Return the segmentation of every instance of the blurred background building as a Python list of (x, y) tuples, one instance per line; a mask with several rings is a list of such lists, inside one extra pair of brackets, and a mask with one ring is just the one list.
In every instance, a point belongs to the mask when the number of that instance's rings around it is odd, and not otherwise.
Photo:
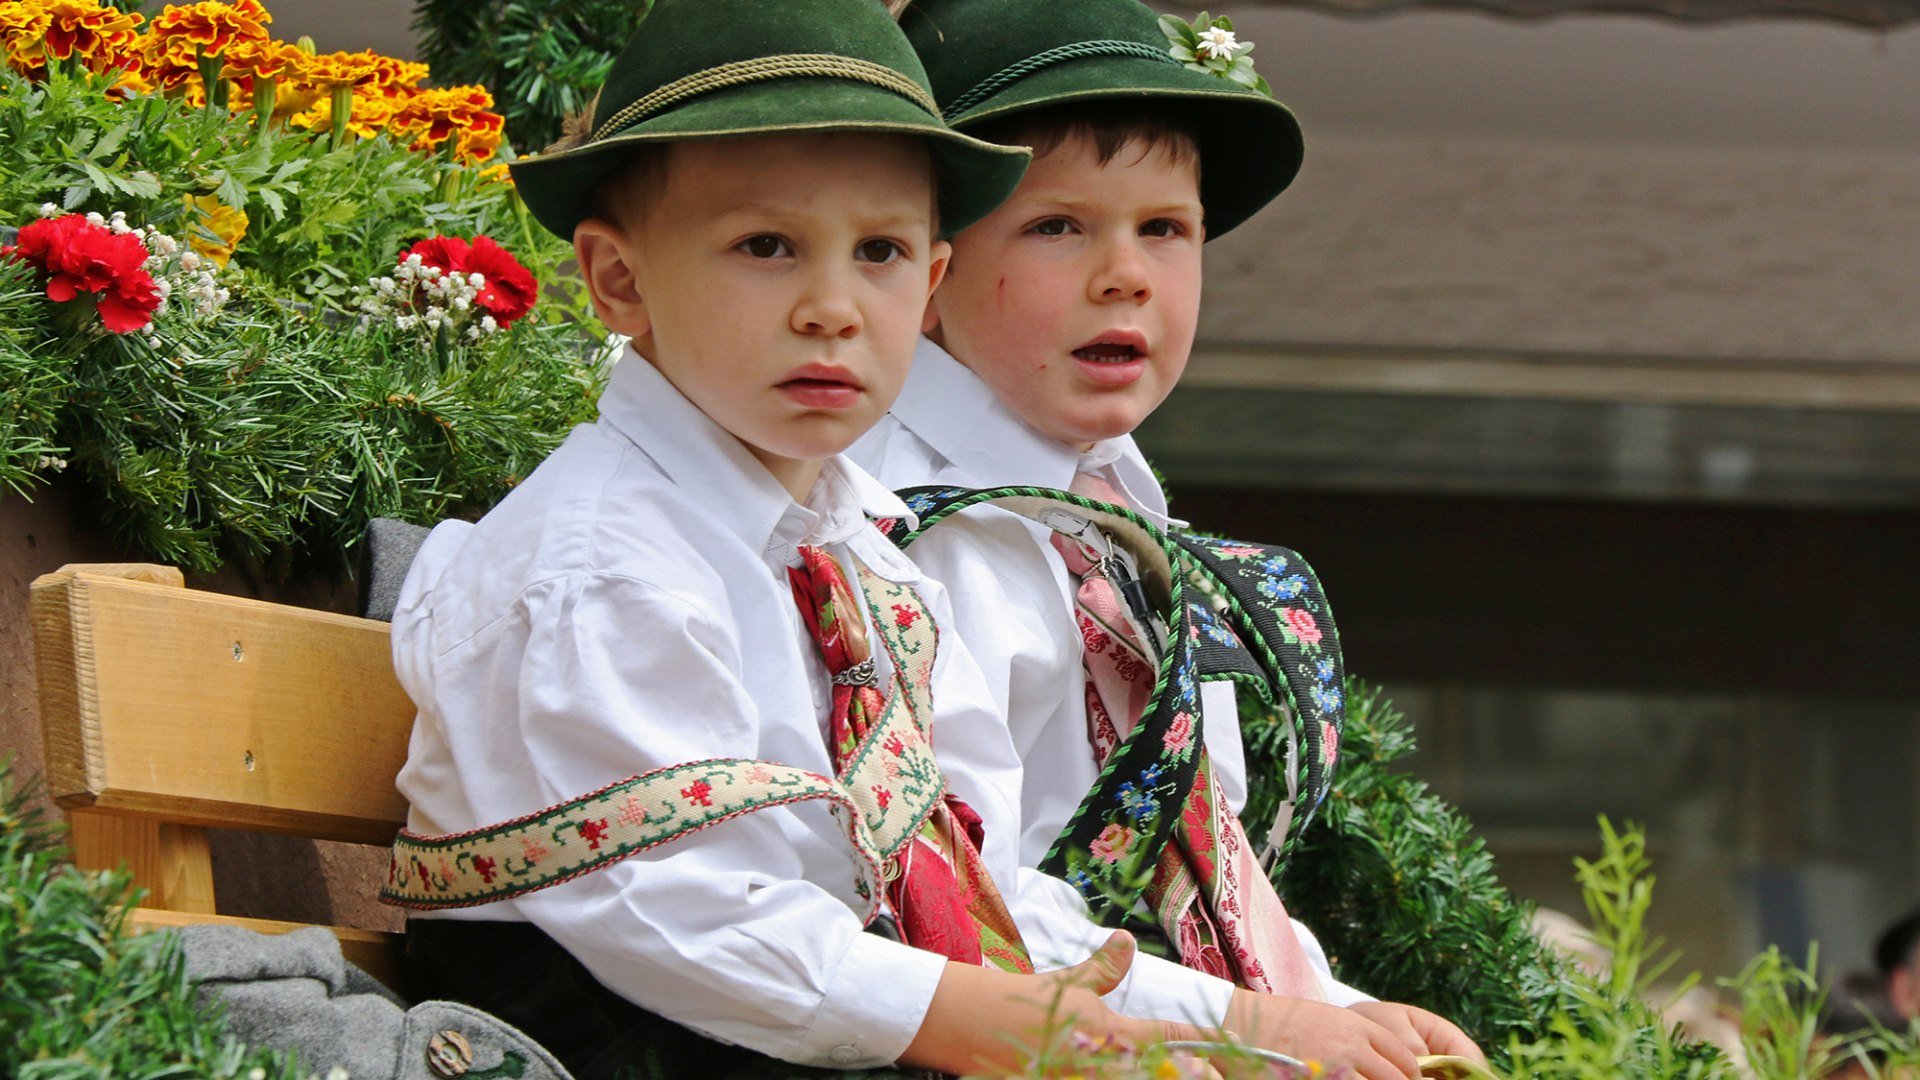
[[(1613, 0), (1475, 0), (1449, 7), (1399, 1), (1237, 2), (1224, 8), (1308, 133), (1307, 164), (1293, 191), (1210, 251), (1202, 341), (1182, 387), (1140, 435), (1185, 516), (1202, 527), (1296, 546), (1318, 567), (1340, 616), (1350, 670), (1386, 685), (1422, 733), (1412, 766), (1480, 824), (1517, 892), (1578, 913), (1569, 859), (1595, 847), (1597, 813), (1646, 824), (1660, 881), (1653, 923), (1709, 974), (1727, 974), (1768, 942), (1799, 953), (1817, 937), (1826, 962), (1862, 967), (1877, 929), (1920, 900), (1920, 197), (1920, 5), (1910, 0)], [(399, 0), (275, 0), (275, 34), (410, 56), (409, 5)]]

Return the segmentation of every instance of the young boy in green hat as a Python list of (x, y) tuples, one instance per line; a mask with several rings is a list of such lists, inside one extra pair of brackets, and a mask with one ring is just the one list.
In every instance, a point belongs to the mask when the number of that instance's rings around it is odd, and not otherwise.
[[(928, 312), (933, 325), (891, 414), (849, 452), (889, 487), (1053, 487), (1128, 506), (1162, 528), (1172, 524), (1160, 486), (1129, 434), (1176, 385), (1195, 339), (1204, 241), (1234, 228), (1288, 185), (1301, 163), (1300, 131), (1290, 112), (1270, 96), (1232, 30), (1160, 20), (1135, 0), (918, 0), (901, 16), (951, 125), (994, 142), (1032, 147), (1036, 157), (1019, 189), (991, 214), (956, 235), (950, 271)], [(1022, 864), (1040, 866), (1098, 776), (1105, 756), (1138, 722), (1153, 685), (1153, 664), (1084, 603), (1083, 565), (1044, 526), (988, 508), (958, 515), (916, 539), (909, 553), (953, 595), (959, 632), (984, 670), (1024, 762)], [(1283, 1012), (1294, 1020), (1282, 1051), (1359, 1068), (1409, 1070), (1412, 1053), (1480, 1054), (1455, 1026), (1418, 1008), (1373, 1001), (1333, 980), (1313, 936), (1288, 918), (1234, 818), (1247, 792), (1232, 681), (1202, 684), (1202, 730), (1216, 784), (1205, 794), (1217, 833), (1202, 842), (1216, 854), (1203, 877), (1164, 861), (1154, 883), (1173, 905), (1155, 912), (1182, 962), (1240, 986), (1226, 1014), (1208, 1018), (1272, 1046), (1254, 1014), (1275, 1015), (1271, 994), (1315, 1001)], [(1379, 1057), (1382, 1029), (1406, 1050)]]
[(1057, 998), (1090, 1034), (1150, 1042), (1195, 1031), (1113, 1014), (1099, 998), (1127, 973), (1132, 941), (1122, 934), (1077, 969), (1037, 976), (996, 882), (1015, 884), (1018, 810), (1018, 760), (972, 662), (935, 628), (951, 621), (947, 600), (870, 523), (907, 508), (839, 453), (884, 413), (905, 377), (926, 304), (949, 255), (943, 232), (975, 221), (1015, 186), (1028, 155), (946, 129), (915, 54), (877, 0), (657, 0), (610, 73), (585, 131), (568, 144), (512, 165), (519, 190), (542, 225), (571, 239), (599, 317), (632, 344), (614, 368), (595, 423), (580, 428), (480, 523), (436, 528), (414, 561), (392, 619), (396, 672), (420, 710), (399, 787), (411, 804), (382, 897), (413, 910), (408, 946), (421, 991), (477, 1005), (528, 1031), (577, 1075), (777, 1076), (805, 1067), (1017, 1068), (1017, 1040), (1040, 1030)]

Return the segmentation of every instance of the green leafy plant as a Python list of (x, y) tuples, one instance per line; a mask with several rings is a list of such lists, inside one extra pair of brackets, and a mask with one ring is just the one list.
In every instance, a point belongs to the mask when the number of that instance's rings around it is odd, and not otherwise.
[[(97, 495), (88, 502), (102, 523), (146, 556), (203, 571), (240, 557), (282, 572), (338, 572), (373, 515), (425, 522), (486, 509), (528, 473), (573, 424), (590, 418), (603, 377), (580, 290), (565, 286), (570, 247), (535, 227), (510, 183), (449, 153), (423, 153), (383, 134), (334, 147), (325, 133), (265, 125), (253, 113), (230, 113), (152, 94), (111, 100), (106, 76), (58, 68), (33, 79), (0, 70), (0, 224), (21, 228), (71, 212), (92, 214), (97, 235), (135, 233), (150, 252), (146, 270), (173, 292), (141, 330), (115, 333), (92, 317), (96, 293), (57, 302), (46, 288), (52, 266), (0, 258), (0, 484), (24, 496), (65, 468)], [(513, 285), (528, 304), (481, 327), (476, 294), (436, 300), (416, 282), (369, 307), (371, 288), (413, 244), (435, 237), (497, 239), (488, 288)]]

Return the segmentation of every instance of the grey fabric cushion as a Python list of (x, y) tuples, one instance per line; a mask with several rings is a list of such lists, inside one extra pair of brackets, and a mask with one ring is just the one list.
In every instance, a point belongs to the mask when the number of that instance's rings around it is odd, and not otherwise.
[(362, 613), (366, 618), (390, 622), (402, 584), (417, 553), (431, 529), (388, 518), (376, 518), (370, 522), (364, 540), (364, 556), (362, 568)]
[[(178, 930), (188, 976), (198, 983), (202, 1004), (218, 1002), (225, 1012), (229, 1033), (251, 1046), (295, 1052), (303, 1075), (324, 1075), (340, 1067), (354, 1080), (456, 1080), (460, 1076), (516, 1077), (520, 1080), (571, 1080), (565, 1069), (537, 1043), (501, 1020), (464, 1005), (443, 1001), (422, 1002), (409, 1008), (376, 980), (344, 960), (333, 934), (316, 926), (282, 934), (262, 934), (239, 927), (206, 925)], [(434, 1058), (457, 1057), (458, 1066), (434, 1068)]]

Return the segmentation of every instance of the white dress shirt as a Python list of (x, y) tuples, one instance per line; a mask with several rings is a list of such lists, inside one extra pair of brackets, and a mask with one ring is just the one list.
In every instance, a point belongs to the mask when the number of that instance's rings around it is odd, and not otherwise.
[[(409, 829), (431, 834), (467, 831), (528, 814), (651, 769), (718, 756), (773, 760), (831, 775), (825, 737), (831, 685), (785, 576), (800, 543), (819, 544), (889, 580), (914, 583), (938, 626), (953, 624), (946, 596), (869, 524), (868, 516), (909, 516), (897, 497), (843, 457), (828, 461), (806, 505), (798, 504), (744, 448), (631, 351), (614, 369), (595, 424), (582, 426), (479, 524), (443, 523), (426, 541), (409, 572), (392, 621), (396, 672), (420, 709), (398, 788), (410, 800)], [(417, 916), (533, 922), (567, 949), (604, 984), (643, 1007), (710, 1036), (797, 1063), (848, 1068), (892, 1063), (918, 1032), (946, 959), (862, 931), (852, 851), (820, 802), (754, 812), (546, 890), (491, 904)], [(1107, 934), (1088, 923), (1069, 885), (1018, 867), (1020, 762), (977, 668), (954, 634), (942, 634), (934, 666), (934, 744), (952, 789), (984, 818), (984, 858), (1040, 964), (1082, 960)], [(1107, 1000), (1135, 1016), (1169, 1007), (1131, 978)]]
[[(1037, 866), (1099, 776), (1088, 743), (1081, 639), (1074, 613), (1075, 582), (1051, 548), (1048, 528), (995, 507), (967, 510), (917, 539), (908, 552), (924, 571), (947, 587), (959, 631), (1006, 719), (1023, 766), (1021, 863)], [(987, 383), (930, 340), (922, 339), (906, 384), (888, 416), (847, 453), (891, 489), (933, 485), (975, 488), (1030, 485), (1067, 489), (1077, 472), (1093, 472), (1110, 482), (1141, 516), (1162, 527), (1186, 525), (1167, 516), (1166, 495), (1130, 434), (1101, 442), (1083, 453), (1035, 430), (999, 401)], [(1201, 683), (1204, 740), (1223, 793), (1236, 814), (1246, 799), (1246, 770), (1233, 683), (1217, 679)], [(1370, 998), (1332, 979), (1323, 950), (1309, 930), (1296, 921), (1296, 929), (1330, 1001), (1341, 1006)]]

